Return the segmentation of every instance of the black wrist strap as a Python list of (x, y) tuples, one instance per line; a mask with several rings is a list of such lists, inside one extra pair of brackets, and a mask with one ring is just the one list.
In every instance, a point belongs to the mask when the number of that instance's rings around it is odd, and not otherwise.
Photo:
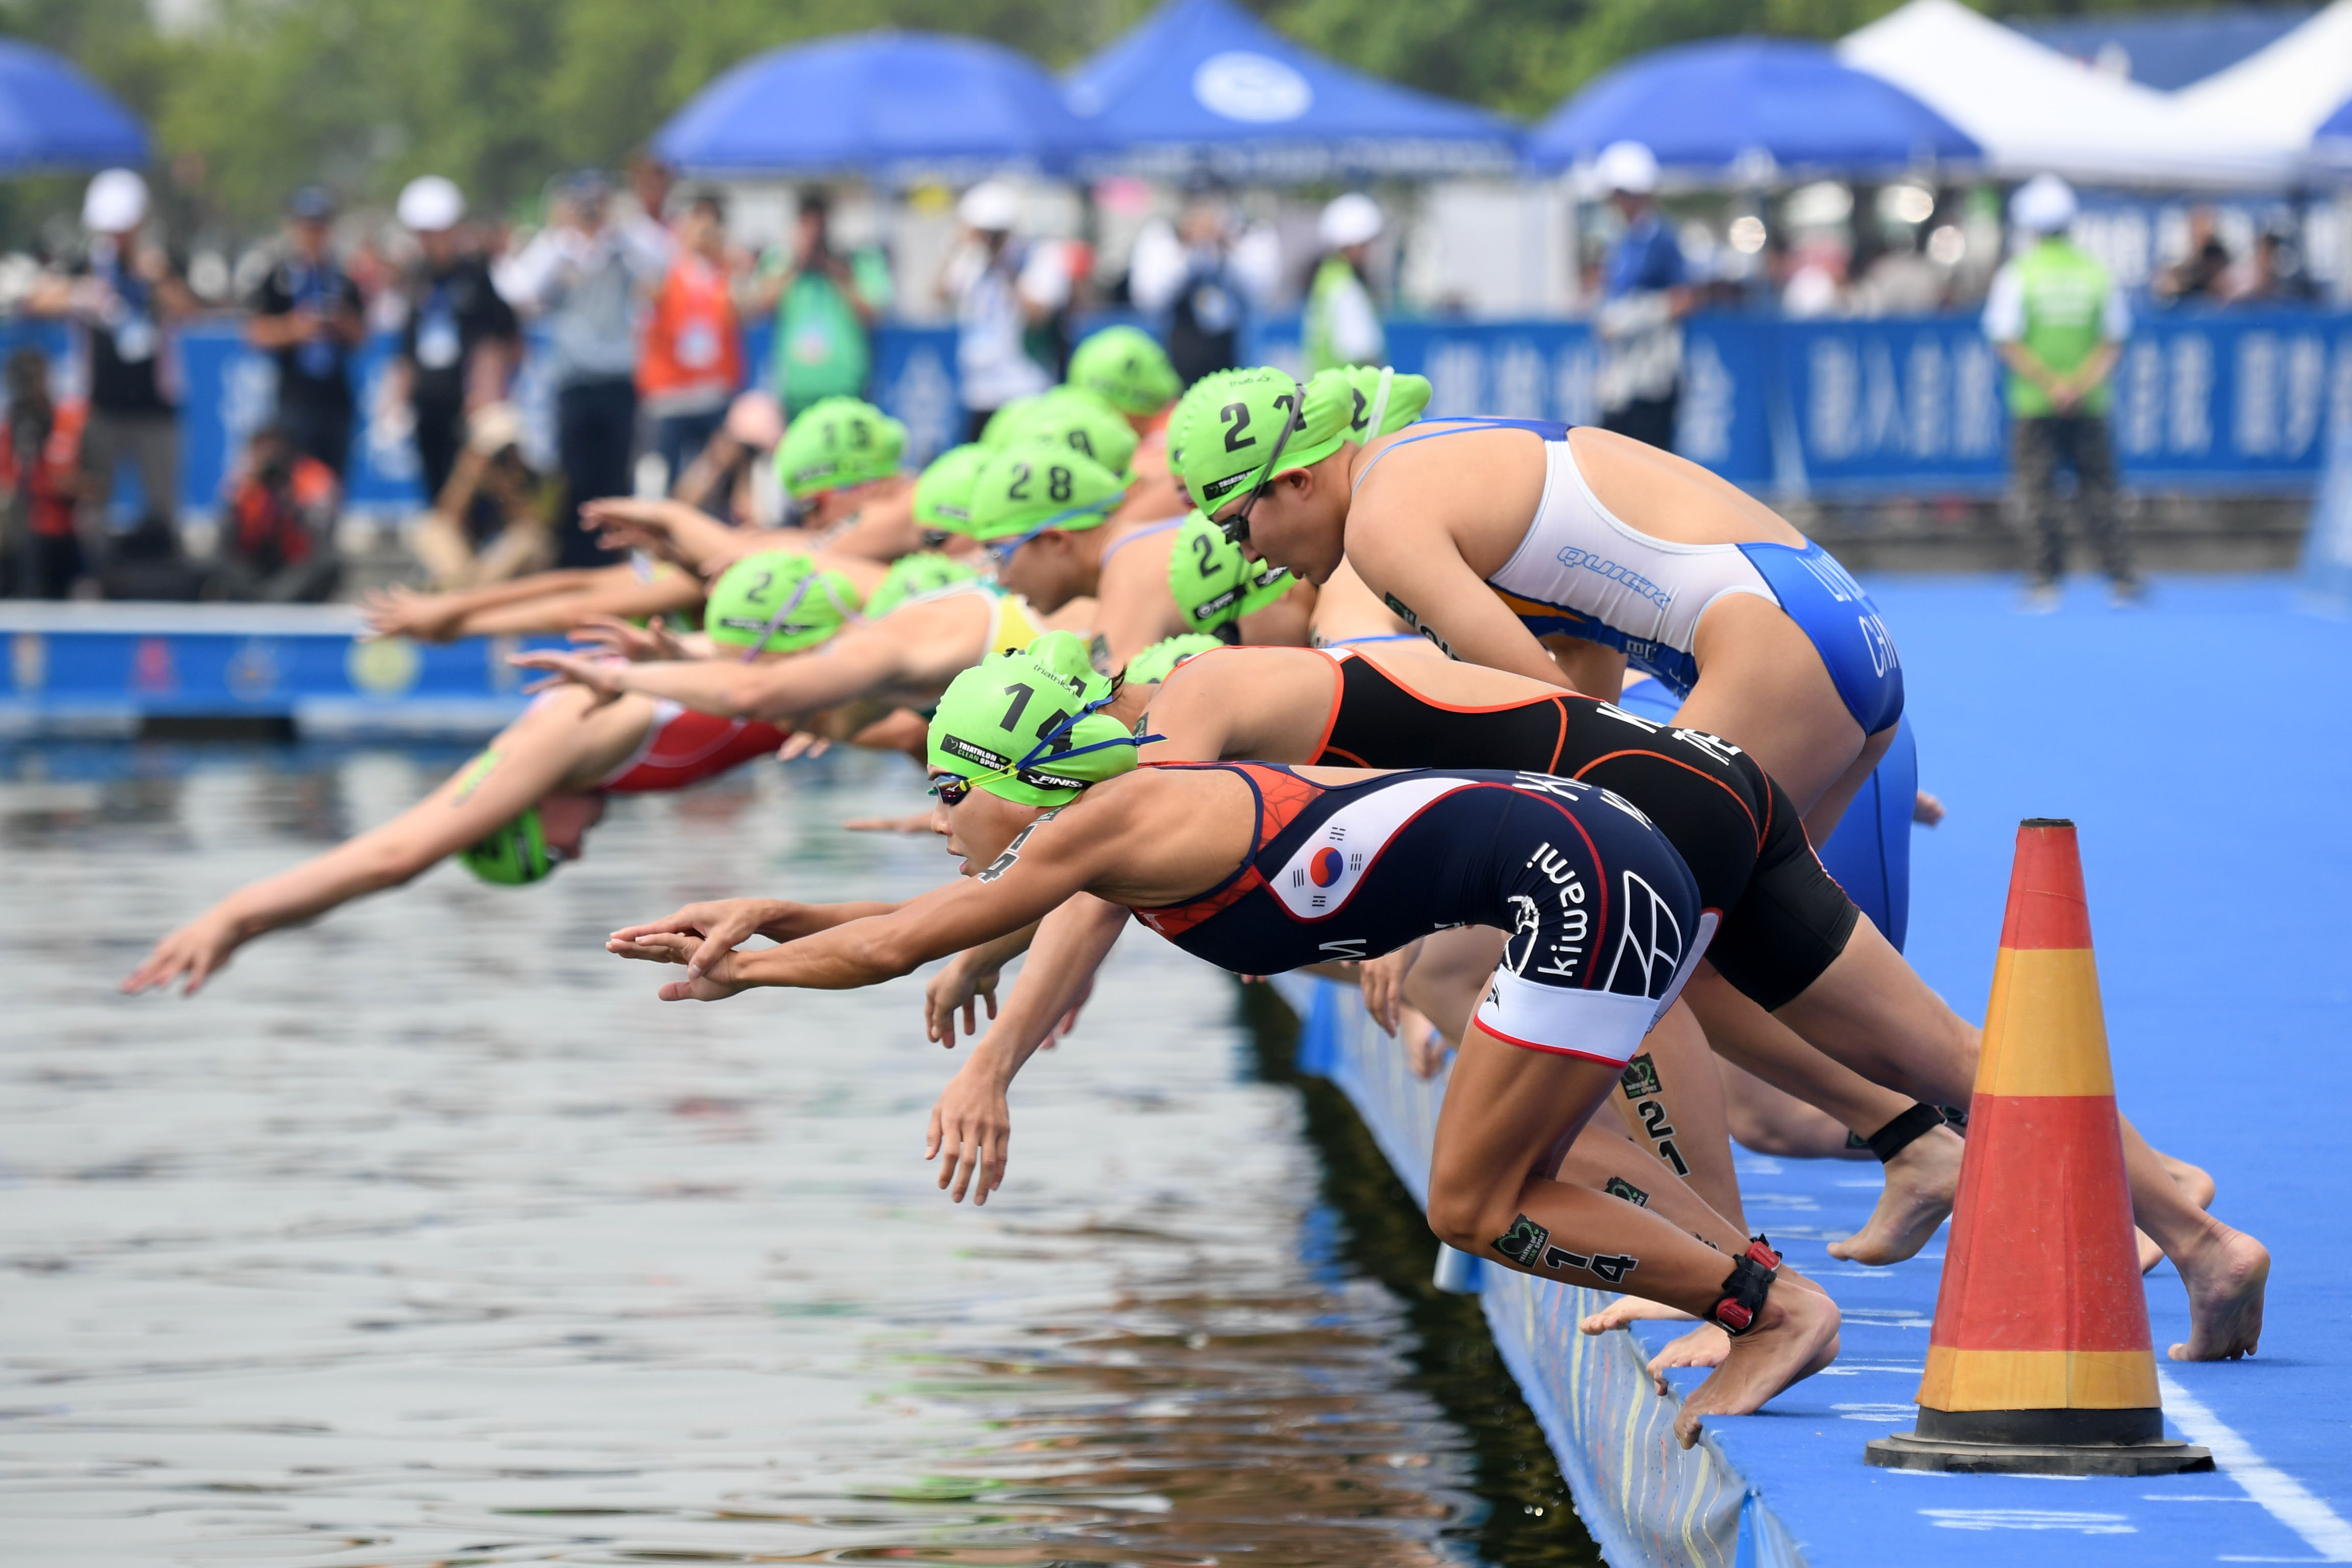
[(1873, 1153), (1884, 1163), (1889, 1162), (1910, 1144), (1935, 1129), (1946, 1125), (1942, 1112), (1937, 1107), (1916, 1103), (1864, 1140)]
[(1723, 1294), (1709, 1315), (1732, 1337), (1739, 1337), (1751, 1330), (1760, 1313), (1781, 1261), (1780, 1255), (1769, 1247), (1768, 1238), (1760, 1235), (1753, 1237), (1746, 1252), (1738, 1259), (1722, 1287)]

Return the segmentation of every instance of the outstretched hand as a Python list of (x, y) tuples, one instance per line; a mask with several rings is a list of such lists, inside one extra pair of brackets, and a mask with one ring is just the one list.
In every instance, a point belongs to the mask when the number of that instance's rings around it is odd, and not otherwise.
[(203, 917), (161, 938), (140, 965), (121, 982), (118, 989), (130, 995), (153, 989), (168, 989), (173, 982), (185, 977), (184, 994), (194, 996), (210, 976), (225, 966), (240, 942), (233, 926), (226, 922)]
[(928, 1161), (942, 1157), (937, 1184), (960, 1204), (970, 1190), (975, 1207), (985, 1204), (988, 1194), (1002, 1185), (1009, 1152), (1010, 1115), (1005, 1089), (984, 1065), (984, 1058), (975, 1056), (950, 1081), (932, 1110), (924, 1158)]
[(663, 984), (656, 992), (663, 1001), (713, 1001), (726, 999), (749, 987), (751, 982), (734, 977), (740, 954), (726, 951), (707, 963), (693, 960), (701, 940), (689, 933), (652, 933), (624, 944), (617, 938), (608, 942), (608, 950), (624, 956), (688, 964), (688, 979)]
[(1371, 1018), (1391, 1038), (1398, 1036), (1402, 1022), (1404, 979), (1420, 948), (1418, 941), (1381, 957), (1366, 960), (1359, 965), (1362, 1002)]
[(605, 549), (617, 552), (636, 549), (676, 563), (679, 558), (675, 552), (675, 535), (665, 505), (657, 499), (612, 496), (590, 500), (580, 507), (583, 526), (599, 531), (599, 543)]
[(698, 978), (759, 931), (778, 907), (771, 900), (740, 899), (696, 902), (659, 920), (614, 931), (608, 939), (607, 951), (622, 957), (687, 964), (690, 978)]
[(656, 614), (643, 628), (619, 617), (598, 614), (567, 632), (568, 641), (590, 647), (590, 651), (638, 662), (686, 659), (693, 656), (685, 645), (666, 625), (664, 617)]
[(530, 682), (524, 689), (527, 694), (553, 689), (568, 683), (583, 686), (598, 696), (600, 707), (623, 694), (619, 668), (604, 657), (548, 650), (530, 650), (509, 656), (509, 663), (516, 668), (547, 672), (547, 678)]
[(400, 584), (366, 593), (359, 603), (369, 640), (405, 636), (427, 642), (447, 641), (462, 615), (451, 595), (422, 593)]
[(951, 1050), (957, 1045), (957, 1014), (961, 1010), (964, 1037), (977, 1040), (980, 1034), (975, 1010), (984, 1003), (987, 1019), (993, 1020), (998, 1016), (998, 973), (970, 973), (959, 953), (926, 983), (925, 1006), (928, 1038)]

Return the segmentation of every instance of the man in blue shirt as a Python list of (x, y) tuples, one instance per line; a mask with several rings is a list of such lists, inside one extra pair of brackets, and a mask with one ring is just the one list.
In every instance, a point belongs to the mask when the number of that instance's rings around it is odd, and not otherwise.
[(1601, 304), (1593, 318), (1601, 350), (1595, 389), (1603, 427), (1662, 448), (1673, 448), (1683, 352), (1680, 321), (1696, 298), (1679, 243), (1654, 201), (1659, 173), (1655, 157), (1645, 145), (1621, 141), (1602, 150), (1595, 171), (1627, 226), (1605, 263)]

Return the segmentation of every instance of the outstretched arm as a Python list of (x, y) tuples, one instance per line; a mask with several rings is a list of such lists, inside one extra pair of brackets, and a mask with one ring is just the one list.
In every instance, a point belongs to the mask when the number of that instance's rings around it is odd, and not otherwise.
[(440, 859), (479, 840), (518, 816), (563, 782), (595, 748), (607, 745), (637, 715), (608, 714), (583, 721), (575, 706), (564, 713), (529, 715), (417, 805), (322, 855), (232, 893), (196, 919), (163, 938), (121, 986), (127, 994), (167, 986), (183, 977), (192, 995), (242, 944), (273, 930), (315, 918), (348, 900), (405, 882)]
[(651, 931), (607, 945), (619, 955), (684, 963), (694, 956), (700, 973), (660, 987), (662, 1000), (719, 1000), (759, 985), (816, 989), (856, 989), (903, 975), (926, 962), (1000, 938), (1046, 914), (1087, 887), (1108, 859), (1121, 823), (1116, 816), (1089, 815), (1075, 825), (1051, 811), (1022, 830), (987, 872), (960, 879), (878, 915), (849, 921), (769, 949), (730, 952), (702, 962), (703, 942), (690, 934)]
[(1096, 972), (1127, 924), (1129, 910), (1087, 894), (1068, 900), (1042, 921), (1017, 984), (986, 1037), (974, 1047), (933, 1109), (926, 1149), (927, 1160), (944, 1153), (938, 1184), (960, 1203), (970, 1186), (977, 1205), (1003, 1180), (1010, 1134), (1009, 1084), (1075, 1004), (1082, 999)]

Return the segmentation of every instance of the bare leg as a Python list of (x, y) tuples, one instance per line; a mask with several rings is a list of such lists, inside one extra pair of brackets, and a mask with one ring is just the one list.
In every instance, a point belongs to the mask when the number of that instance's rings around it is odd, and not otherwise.
[(1725, 1107), (1705, 1035), (1690, 1010), (1678, 1001), (1653, 1029), (1621, 1079), (1620, 1092), (1611, 1099), (1630, 1134), (1691, 1186), (1711, 1210), (1727, 1219), (1745, 1247), (1746, 1221), (1731, 1159)]
[(1803, 1159), (1867, 1159), (1869, 1151), (1852, 1147), (1852, 1131), (1826, 1113), (1766, 1082), (1719, 1055), (1716, 1066), (1723, 1084), (1730, 1137), (1740, 1145), (1759, 1154)]
[[(1915, 1100), (1839, 1064), (1704, 966), (1687, 992), (1719, 1055), (1767, 1081), (1759, 1087), (1779, 1089), (1828, 1112), (1822, 1120), (1836, 1127), (1837, 1152), (1842, 1152), (1847, 1130), (1867, 1137), (1910, 1109)], [(1874, 1265), (1891, 1264), (1916, 1255), (1948, 1215), (1957, 1191), (1963, 1144), (1949, 1129), (1937, 1128), (1913, 1142), (1885, 1165), (1885, 1184), (1869, 1221), (1854, 1235), (1829, 1246), (1832, 1257)], [(1913, 973), (1910, 983), (1923, 996), (1934, 997)], [(1950, 1025), (1965, 1032), (1968, 1026), (1944, 1008)]]
[[(1832, 967), (1777, 1015), (1834, 1058), (1928, 1103), (1967, 1106), (1972, 1092), (1979, 1036), (1932, 993), (1866, 920)], [(2202, 1210), (2125, 1119), (2122, 1142), (2137, 1223), (2177, 1265), (2188, 1291), (2193, 1314), (2190, 1338), (2171, 1349), (2175, 1360), (2232, 1359), (2256, 1349), (2270, 1257), (2259, 1242), (2231, 1228)]]
[[(1473, 1025), (1464, 1038), (1436, 1131), (1430, 1190), (1430, 1220), (1440, 1238), (1465, 1252), (1535, 1276), (1622, 1290), (1698, 1314), (1712, 1311), (1729, 1268), (1725, 1255), (1643, 1208), (1535, 1173), (1557, 1169), (1555, 1151), (1573, 1137), (1618, 1083), (1618, 1071), (1605, 1064), (1511, 1047)], [(1723, 1366), (1685, 1401), (1675, 1428), (1685, 1447), (1696, 1443), (1702, 1415), (1748, 1413), (1835, 1357), (1838, 1313), (1826, 1297), (1806, 1289), (1777, 1289), (1769, 1296), (1756, 1328), (1735, 1342)]]

